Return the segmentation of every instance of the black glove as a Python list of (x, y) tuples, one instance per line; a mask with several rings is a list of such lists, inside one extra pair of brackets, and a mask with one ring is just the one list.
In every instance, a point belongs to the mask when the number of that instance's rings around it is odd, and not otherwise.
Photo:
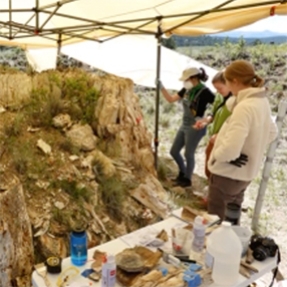
[(178, 95), (182, 98), (183, 98), (186, 92), (186, 90), (187, 89), (183, 88), (181, 90), (177, 92)]
[(236, 159), (232, 161), (228, 162), (231, 164), (241, 168), (242, 166), (246, 165), (246, 164), (248, 161), (248, 156), (244, 154), (240, 154), (240, 156)]

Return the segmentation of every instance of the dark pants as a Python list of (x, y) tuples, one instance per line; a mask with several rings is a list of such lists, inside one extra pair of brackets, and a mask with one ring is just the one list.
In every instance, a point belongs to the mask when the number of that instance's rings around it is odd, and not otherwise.
[[(181, 127), (178, 131), (170, 151), (171, 156), (173, 157), (176, 162), (178, 166), (180, 171), (185, 175), (185, 178), (191, 179), (194, 170), (195, 164), (195, 152), (198, 145), (200, 141), (206, 133), (206, 129), (197, 130), (191, 127)], [(186, 163), (185, 165), (184, 160), (180, 153), (184, 146), (185, 148), (185, 155)]]
[(244, 193), (246, 189), (250, 183), (250, 181), (241, 181), (232, 179), (225, 177), (219, 176), (211, 173), (209, 183), (208, 207), (208, 214), (215, 214), (219, 216), (221, 220), (224, 220), (225, 214), (225, 208), (228, 203), (235, 203), (241, 206), (244, 198)]

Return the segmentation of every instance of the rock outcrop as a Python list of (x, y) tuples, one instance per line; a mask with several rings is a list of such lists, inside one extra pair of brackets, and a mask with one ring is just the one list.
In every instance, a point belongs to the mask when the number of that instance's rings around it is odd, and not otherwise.
[(31, 226), (28, 214), (26, 208), (25, 200), (21, 184), (18, 184), (4, 191), (0, 191), (0, 268), (0, 286), (6, 287), (15, 286), (15, 282), (21, 282), (21, 286), (29, 286), (30, 282), (30, 277), (34, 260), (34, 254), (32, 236)]

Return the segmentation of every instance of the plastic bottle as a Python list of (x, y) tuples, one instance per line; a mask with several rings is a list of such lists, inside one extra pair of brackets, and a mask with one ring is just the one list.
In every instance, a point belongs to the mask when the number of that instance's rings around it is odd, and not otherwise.
[(242, 245), (240, 240), (231, 227), (231, 223), (223, 221), (219, 228), (215, 230), (208, 236), (207, 241), (207, 251), (206, 258), (212, 261), (212, 278), (215, 284), (221, 286), (230, 286), (236, 283), (239, 275), (239, 271), (242, 249)]
[(115, 258), (113, 255), (109, 255), (103, 258), (102, 269), (102, 282), (101, 286), (104, 287), (114, 287), (116, 282), (116, 267)]
[(77, 229), (75, 229), (70, 235), (70, 249), (72, 265), (73, 264), (77, 266), (84, 266), (87, 260), (87, 236), (85, 230)]
[(203, 250), (205, 241), (205, 236), (206, 226), (204, 223), (204, 218), (201, 216), (196, 216), (196, 217), (193, 224), (193, 232), (194, 236), (192, 244), (192, 250), (196, 252), (200, 252)]

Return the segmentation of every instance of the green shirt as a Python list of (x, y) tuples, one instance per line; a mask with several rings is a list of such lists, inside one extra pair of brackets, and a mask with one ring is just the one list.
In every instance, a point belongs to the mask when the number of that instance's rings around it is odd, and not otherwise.
[(223, 106), (218, 109), (219, 106), (223, 103), (224, 99), (220, 94), (217, 94), (215, 100), (213, 104), (212, 112), (213, 116), (213, 122), (209, 125), (208, 130), (209, 136), (211, 136), (218, 133), (226, 119), (231, 115), (231, 113), (227, 108), (225, 104)]

